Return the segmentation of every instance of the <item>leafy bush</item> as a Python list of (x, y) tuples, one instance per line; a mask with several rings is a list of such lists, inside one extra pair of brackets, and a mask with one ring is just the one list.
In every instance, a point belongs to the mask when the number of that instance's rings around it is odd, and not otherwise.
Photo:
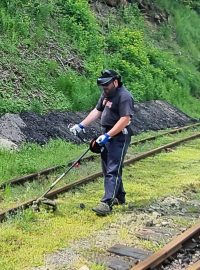
[(17, 110), (17, 112), (21, 112), (29, 109), (28, 108), (28, 107), (25, 101), (26, 100), (18, 99), (13, 99), (1, 98), (0, 101), (0, 113), (1, 115), (6, 113), (8, 112), (15, 113)]
[(96, 86), (96, 90), (94, 84), (94, 83), (86, 78), (82, 76), (77, 76), (77, 74), (73, 72), (69, 72), (58, 77), (55, 83), (55, 88), (56, 86), (57, 91), (61, 91), (63, 95), (65, 100), (68, 100), (71, 105), (71, 109), (74, 110), (85, 110), (89, 108), (92, 108), (97, 100), (98, 96), (98, 90)]
[(59, 13), (63, 15), (59, 20), (62, 27), (68, 34), (73, 45), (80, 53), (89, 55), (90, 54), (100, 52), (102, 41), (102, 37), (98, 34), (99, 28), (96, 19), (92, 13), (88, 4), (88, 1), (82, 0), (74, 1), (70, 0), (66, 1), (61, 0), (57, 2), (59, 7)]
[(175, 0), (179, 3), (181, 3), (195, 10), (199, 13), (200, 13), (200, 4), (199, 0)]
[[(0, 32), (1, 36), (0, 47), (2, 52), (0, 64), (0, 70), (2, 74), (0, 78), (0, 113), (33, 110), (40, 113), (53, 109), (60, 110), (84, 110), (92, 108), (95, 104), (100, 94), (96, 85), (96, 79), (102, 69), (111, 68), (118, 70), (121, 74), (126, 85), (132, 92), (136, 100), (141, 101), (153, 99), (164, 99), (194, 115), (200, 115), (198, 101), (200, 94), (200, 46), (199, 40), (200, 32), (199, 27), (200, 19), (196, 12), (198, 8), (198, 1), (183, 0), (179, 1), (165, 0), (156, 0), (157, 4), (167, 10), (170, 14), (169, 24), (156, 27), (145, 21), (136, 4), (130, 4), (125, 7), (115, 10), (106, 6), (94, 11), (87, 0), (56, 0), (52, 1), (40, 0), (17, 0), (13, 1), (1, 0), (0, 5)], [(70, 58), (74, 56), (74, 63), (70, 64)], [(187, 99), (191, 106), (187, 106)]]

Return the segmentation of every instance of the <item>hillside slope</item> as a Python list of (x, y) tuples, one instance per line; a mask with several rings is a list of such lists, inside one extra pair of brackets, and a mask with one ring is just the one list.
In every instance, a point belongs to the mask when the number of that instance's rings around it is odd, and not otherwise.
[(55, 110), (86, 110), (94, 106), (99, 93), (96, 83), (96, 78), (102, 69), (108, 67), (118, 70), (122, 75), (125, 83), (132, 93), (137, 101), (160, 99), (168, 101), (190, 115), (199, 118), (200, 114), (200, 21), (198, 1), (187, 1), (159, 0), (153, 1), (145, 0), (129, 1), (124, 5), (107, 5), (106, 2), (115, 2), (117, 1), (55, 0), (48, 1), (28, 0), (24, 1), (20, 0), (12, 1), (2, 0), (0, 4), (0, 29), (1, 34), (0, 45), (1, 50), (0, 69), (0, 113), (31, 111), (40, 113)]

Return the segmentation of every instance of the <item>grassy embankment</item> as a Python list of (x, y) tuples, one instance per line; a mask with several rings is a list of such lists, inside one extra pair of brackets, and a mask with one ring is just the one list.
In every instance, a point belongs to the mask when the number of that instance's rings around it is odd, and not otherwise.
[(124, 8), (113, 9), (106, 6), (102, 7), (99, 2), (95, 1), (99, 11), (95, 11), (86, 0), (73, 1), (69, 0), (39, 1), (7, 1), (3, 0), (0, 4), (0, 32), (1, 36), (0, 45), (1, 52), (0, 69), (1, 73), (0, 90), (0, 113), (32, 110), (38, 112), (42, 112), (50, 110), (83, 110), (93, 107), (99, 95), (99, 91), (96, 86), (96, 77), (103, 68), (111, 67), (118, 70), (122, 75), (127, 86), (133, 93), (136, 100), (141, 101), (153, 99), (164, 99), (177, 106), (192, 116), (199, 117), (200, 113), (199, 99), (200, 95), (200, 75), (199, 71), (200, 45), (199, 39), (200, 35), (200, 18), (198, 12), (176, 2), (168, 0), (161, 1), (157, 0), (158, 5), (169, 12), (169, 22), (157, 26), (151, 23), (146, 23), (136, 4), (130, 4)]

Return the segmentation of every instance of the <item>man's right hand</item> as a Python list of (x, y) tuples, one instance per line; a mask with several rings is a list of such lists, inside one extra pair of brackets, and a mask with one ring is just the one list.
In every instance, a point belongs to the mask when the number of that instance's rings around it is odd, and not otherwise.
[(71, 133), (73, 133), (75, 136), (82, 131), (83, 132), (85, 133), (85, 130), (83, 125), (81, 124), (76, 124), (74, 125), (69, 129)]

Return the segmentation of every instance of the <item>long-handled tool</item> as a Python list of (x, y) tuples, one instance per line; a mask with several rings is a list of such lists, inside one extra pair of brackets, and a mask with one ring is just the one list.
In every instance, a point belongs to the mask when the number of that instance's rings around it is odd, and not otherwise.
[(70, 167), (54, 181), (51, 185), (48, 190), (43, 193), (37, 200), (33, 202), (32, 207), (34, 211), (39, 211), (39, 207), (41, 204), (45, 204), (51, 207), (52, 207), (53, 211), (55, 211), (57, 207), (56, 206), (56, 202), (44, 197), (54, 188), (54, 187), (70, 170), (77, 164), (78, 164), (80, 160), (84, 157), (91, 148), (89, 147), (78, 159), (74, 161)]

